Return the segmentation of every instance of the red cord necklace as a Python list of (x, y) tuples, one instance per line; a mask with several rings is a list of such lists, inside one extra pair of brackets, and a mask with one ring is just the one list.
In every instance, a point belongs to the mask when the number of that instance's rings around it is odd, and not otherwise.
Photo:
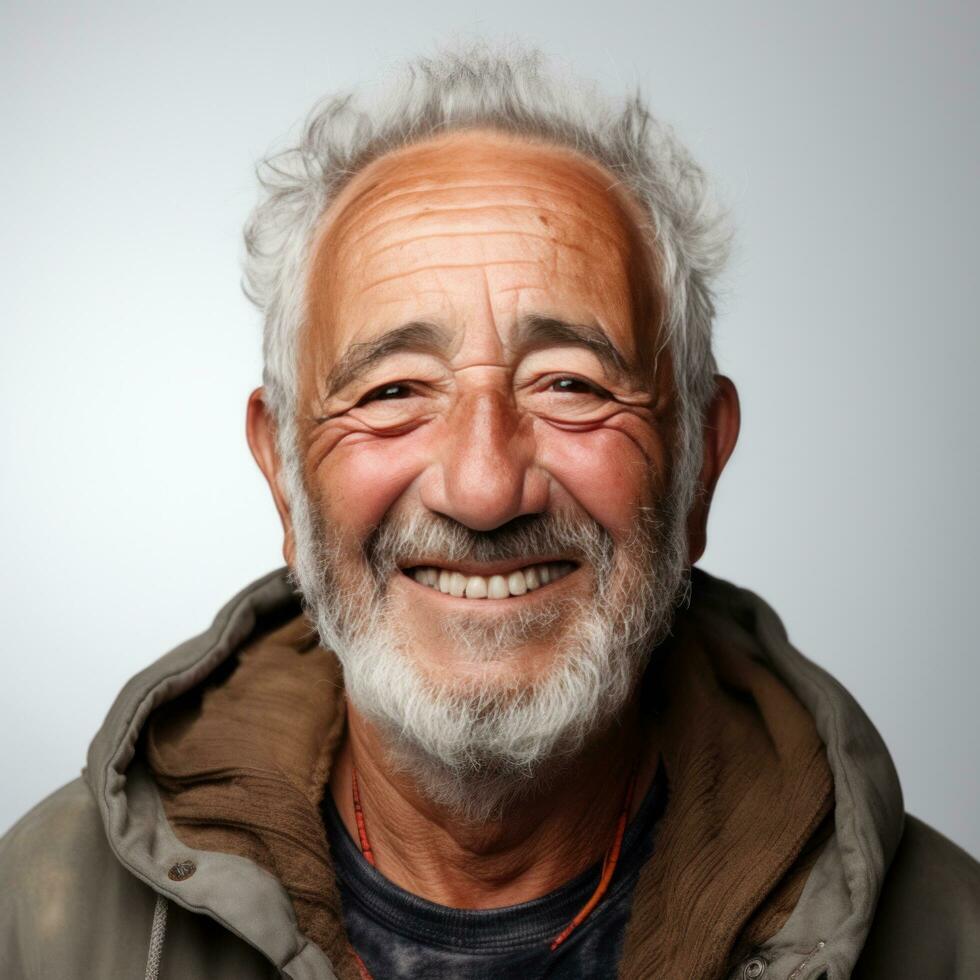
[[(563, 930), (550, 942), (550, 950), (555, 951), (591, 913), (601, 900), (610, 885), (619, 859), (637, 780), (637, 768), (635, 764), (626, 788), (624, 803), (617, 821), (614, 837), (604, 857), (599, 883), (589, 899)], [(376, 861), (368, 838), (360, 795), (356, 767), (352, 766), (352, 795), (355, 818), (361, 852), (370, 865), (376, 868)], [(354, 955), (364, 980), (372, 980), (371, 974), (355, 950)]]

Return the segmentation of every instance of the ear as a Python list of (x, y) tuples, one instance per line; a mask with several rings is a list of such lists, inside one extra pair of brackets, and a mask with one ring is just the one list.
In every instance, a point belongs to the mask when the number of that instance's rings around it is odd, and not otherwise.
[(250, 449), (270, 488), (283, 528), (284, 535), (283, 548), (283, 558), (290, 567), (294, 565), (295, 547), (293, 527), (288, 503), (281, 478), (282, 466), (276, 442), (276, 427), (273, 414), (266, 400), (264, 388), (260, 386), (250, 394), (247, 405), (246, 434)]
[(740, 427), (740, 410), (738, 394), (734, 383), (726, 376), (715, 374), (716, 388), (705, 419), (703, 456), (698, 492), (688, 518), (689, 561), (692, 565), (703, 555), (706, 545), (706, 531), (710, 506), (717, 481), (735, 447)]

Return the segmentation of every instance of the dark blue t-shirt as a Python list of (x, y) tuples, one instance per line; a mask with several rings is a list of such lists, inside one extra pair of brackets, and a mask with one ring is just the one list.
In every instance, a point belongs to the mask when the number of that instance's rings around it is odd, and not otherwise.
[(367, 862), (342, 822), (328, 791), (322, 808), (343, 907), (344, 922), (353, 947), (376, 980), (470, 980), (615, 978), (633, 891), (641, 867), (653, 849), (653, 831), (666, 803), (666, 778), (661, 761), (648, 793), (627, 829), (613, 880), (598, 906), (553, 953), (549, 945), (587, 902), (600, 880), (601, 862), (547, 895), (522, 904), (486, 910), (460, 910), (428, 902), (394, 885)]

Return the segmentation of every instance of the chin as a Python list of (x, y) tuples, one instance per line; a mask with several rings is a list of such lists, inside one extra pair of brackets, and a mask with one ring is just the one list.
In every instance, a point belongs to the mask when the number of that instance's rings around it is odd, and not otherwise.
[(403, 624), (398, 628), (398, 647), (418, 672), (436, 687), (470, 686), (474, 683), (483, 683), (498, 688), (533, 684), (554, 668), (577, 625), (572, 611), (563, 604), (549, 604), (518, 614), (512, 611), (476, 610), (450, 610), (420, 618), (417, 609), (404, 609), (404, 616), (394, 616), (393, 621)]
[(507, 697), (518, 697), (543, 682), (556, 667), (558, 657), (555, 647), (515, 647), (504, 649), (481, 646), (476, 649), (468, 646), (451, 648), (433, 653), (429, 647), (424, 655), (415, 654), (416, 647), (402, 655), (408, 659), (413, 670), (432, 688), (461, 697), (480, 697), (501, 699)]

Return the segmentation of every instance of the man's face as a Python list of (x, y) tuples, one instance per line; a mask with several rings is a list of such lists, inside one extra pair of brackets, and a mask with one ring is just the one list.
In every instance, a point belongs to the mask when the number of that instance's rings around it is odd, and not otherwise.
[[(351, 182), (326, 214), (310, 267), (311, 323), (300, 350), (299, 460), (316, 527), (296, 542), (327, 582), (333, 605), (344, 605), (348, 620), (369, 607), (414, 675), (442, 692), (475, 691), (484, 710), (493, 691), (515, 696), (546, 683), (604, 622), (606, 646), (628, 645), (626, 618), (662, 629), (684, 565), (677, 515), (668, 513), (674, 404), (669, 355), (655, 350), (657, 306), (645, 250), (630, 207), (607, 173), (576, 155), (492, 134), (469, 131), (419, 145), (377, 160)], [(378, 631), (379, 623), (348, 624), (333, 638), (343, 645), (355, 631)]]
[[(571, 154), (486, 133), (464, 133), (384, 157), (359, 175), (329, 211), (311, 268), (312, 322), (302, 355), (301, 400), (308, 420), (301, 428), (305, 478), (326, 523), (343, 535), (353, 581), (363, 570), (365, 541), (388, 516), (441, 515), (476, 531), (491, 531), (525, 515), (564, 513), (589, 516), (619, 543), (636, 529), (641, 508), (654, 506), (667, 487), (672, 386), (666, 351), (651, 365), (655, 307), (642, 244), (627, 206), (611, 194), (609, 175)], [(387, 581), (390, 602), (423, 670), (443, 679), (475, 669), (447, 644), (442, 626), (456, 613), (497, 622), (556, 595), (587, 601), (595, 592), (594, 572), (566, 554), (531, 554), (525, 561), (439, 563), (418, 555), (424, 581), (447, 571), (452, 592), (499, 593), (503, 576), (519, 593), (521, 571), (542, 577), (572, 570), (562, 578), (505, 599), (449, 595), (401, 571)], [(504, 663), (479, 663), (477, 670), (533, 676), (550, 664), (563, 623), (556, 623)]]

